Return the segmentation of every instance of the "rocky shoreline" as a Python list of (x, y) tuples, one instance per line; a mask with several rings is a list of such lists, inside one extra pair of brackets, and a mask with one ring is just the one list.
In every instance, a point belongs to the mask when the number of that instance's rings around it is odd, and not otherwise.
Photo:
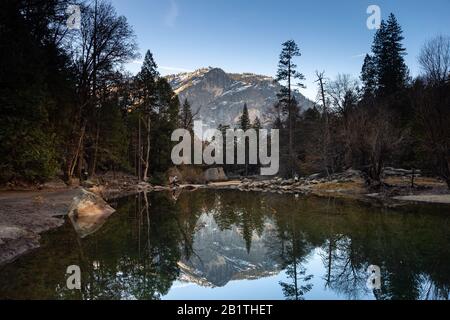
[[(70, 212), (74, 212), (74, 201), (79, 203), (83, 195), (91, 198), (96, 195), (100, 204), (106, 206), (106, 201), (142, 192), (169, 192), (175, 200), (182, 192), (193, 191), (199, 189), (226, 190), (237, 190), (243, 192), (255, 192), (285, 194), (293, 194), (299, 196), (314, 196), (351, 199), (385, 207), (394, 207), (409, 203), (431, 203), (450, 204), (450, 196), (444, 184), (436, 179), (420, 177), (420, 174), (415, 174), (413, 188), (410, 182), (411, 178), (408, 172), (396, 172), (391, 170), (389, 175), (384, 178), (389, 187), (376, 193), (367, 188), (362, 173), (356, 170), (348, 170), (344, 172), (326, 177), (315, 175), (293, 179), (274, 178), (269, 180), (253, 179), (234, 180), (221, 182), (211, 182), (207, 184), (181, 184), (175, 187), (167, 186), (154, 186), (148, 183), (134, 181), (122, 176), (112, 180), (85, 181), (82, 188), (62, 187), (30, 191), (6, 191), (0, 192), (0, 266), (11, 262), (18, 257), (38, 247), (41, 233), (61, 226)], [(87, 234), (99, 227), (106, 219), (92, 219), (91, 215), (86, 221), (79, 221), (79, 227)]]
[[(304, 196), (310, 195), (324, 197), (342, 198), (356, 200), (379, 206), (388, 207), (394, 207), (412, 203), (429, 203), (450, 204), (450, 195), (446, 187), (445, 183), (433, 178), (420, 177), (420, 171), (416, 172), (412, 172), (407, 170), (387, 168), (384, 179), (385, 185), (374, 190), (367, 186), (363, 175), (360, 171), (350, 169), (342, 173), (334, 174), (327, 177), (322, 177), (318, 174), (313, 175), (296, 179), (286, 179), (276, 178), (268, 180), (255, 180), (245, 179), (241, 181), (234, 181), (214, 183), (208, 184), (208, 188), (237, 190), (245, 192), (256, 192), (286, 194), (292, 194)], [(414, 177), (411, 184), (411, 175), (415, 176)]]

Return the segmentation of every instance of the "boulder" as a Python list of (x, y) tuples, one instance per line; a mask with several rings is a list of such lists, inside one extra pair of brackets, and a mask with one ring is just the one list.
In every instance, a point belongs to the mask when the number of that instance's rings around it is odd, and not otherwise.
[(223, 181), (228, 179), (227, 178), (224, 171), (222, 167), (219, 167), (215, 168), (210, 168), (204, 171), (204, 177), (207, 182)]
[(103, 225), (107, 219), (115, 210), (110, 206), (100, 196), (88, 191), (84, 189), (80, 189), (80, 194), (75, 197), (69, 209), (69, 217), (76, 231), (81, 238), (93, 233), (99, 229)]

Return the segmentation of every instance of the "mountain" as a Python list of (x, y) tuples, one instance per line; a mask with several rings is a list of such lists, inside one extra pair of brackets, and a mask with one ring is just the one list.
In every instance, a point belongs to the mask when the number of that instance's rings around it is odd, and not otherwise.
[[(216, 128), (220, 124), (227, 124), (233, 126), (237, 124), (243, 108), (244, 103), (247, 103), (250, 117), (252, 121), (258, 116), (263, 124), (267, 126), (271, 124), (275, 116), (274, 105), (277, 101), (277, 94), (282, 86), (271, 77), (249, 73), (237, 74), (227, 73), (219, 68), (213, 68), (212, 67), (199, 69), (193, 72), (166, 76), (174, 91), (178, 94), (181, 102), (188, 98), (194, 112), (200, 109), (198, 116), (208, 128)], [(313, 103), (309, 100), (299, 93), (295, 93), (295, 97), (303, 110), (312, 107)]]
[(204, 213), (199, 218), (197, 222), (197, 231), (194, 238), (193, 247), (193, 254), (188, 258), (182, 258), (178, 265), (180, 269), (179, 281), (194, 283), (206, 287), (221, 287), (226, 285), (229, 281), (241, 279), (257, 279), (278, 274), (281, 270), (281, 261), (275, 256), (271, 252), (270, 246), (273, 242), (275, 236), (276, 228), (273, 221), (269, 220), (265, 221), (263, 233), (259, 235), (254, 231), (251, 240), (251, 247), (250, 252), (247, 251), (241, 228), (233, 226), (229, 229), (221, 230), (217, 224), (213, 214)]

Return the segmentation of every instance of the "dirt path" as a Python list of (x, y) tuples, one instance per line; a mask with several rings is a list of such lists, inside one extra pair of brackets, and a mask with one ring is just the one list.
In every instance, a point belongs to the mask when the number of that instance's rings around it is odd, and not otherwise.
[(0, 192), (0, 265), (10, 262), (19, 256), (39, 246), (39, 234), (48, 230), (61, 226), (65, 221), (60, 217), (66, 215), (73, 198), (78, 193), (77, 189), (66, 189), (55, 191), (35, 191), (13, 192), (8, 191)]

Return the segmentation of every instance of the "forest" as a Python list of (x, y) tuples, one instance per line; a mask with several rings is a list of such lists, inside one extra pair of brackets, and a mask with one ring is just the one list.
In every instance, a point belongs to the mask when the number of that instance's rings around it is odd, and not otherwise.
[(284, 174), (323, 172), (327, 174), (338, 172), (350, 167), (364, 172), (368, 185), (375, 187), (382, 185), (382, 173), (385, 166), (401, 167), (414, 170), (419, 168), (431, 175), (436, 175), (445, 181), (450, 189), (450, 99), (450, 38), (446, 36), (436, 36), (424, 44), (418, 59), (423, 72), (421, 76), (413, 79), (410, 75), (404, 58), (407, 53), (402, 43), (403, 37), (401, 27), (394, 14), (390, 14), (387, 20), (382, 22), (374, 37), (371, 48), (372, 52), (365, 56), (359, 80), (348, 74), (340, 74), (334, 79), (327, 79), (324, 71), (316, 73), (318, 89), (318, 98), (314, 108), (299, 112), (301, 108), (291, 96), (291, 85), (297, 80), (302, 87), (303, 75), (293, 62), (293, 58), (301, 55), (299, 48), (293, 40), (284, 43), (280, 59), (277, 79), (286, 83), (286, 91), (280, 93), (280, 103), (275, 106), (279, 115), (274, 127), (281, 129), (281, 141), (287, 141), (281, 156), (285, 163), (280, 165), (285, 170)]
[[(84, 178), (108, 171), (123, 171), (155, 184), (167, 182), (167, 171), (173, 166), (170, 157), (172, 147), (171, 134), (176, 128), (192, 129), (196, 108), (187, 101), (180, 101), (165, 78), (159, 74), (157, 64), (150, 50), (146, 52), (140, 72), (135, 76), (125, 70), (124, 64), (139, 58), (137, 40), (132, 27), (124, 16), (119, 16), (110, 2), (102, 0), (79, 3), (82, 12), (80, 29), (67, 28), (67, 0), (3, 0), (0, 5), (0, 184), (39, 183), (60, 176), (69, 186)], [(424, 45), (418, 58), (422, 73), (413, 79), (405, 62), (406, 49), (402, 29), (393, 13), (381, 25), (374, 37), (370, 53), (366, 55), (359, 79), (345, 73), (329, 80), (326, 71), (316, 71), (318, 94), (314, 107), (304, 110), (297, 102), (292, 93), (302, 87), (301, 56), (301, 50), (293, 39), (282, 44), (276, 80), (284, 85), (278, 96), (279, 101), (274, 107), (275, 120), (272, 127), (280, 130), (280, 175), (289, 177), (320, 172), (327, 175), (353, 168), (364, 172), (367, 184), (376, 188), (383, 185), (382, 178), (383, 168), (387, 166), (417, 170), (439, 177), (450, 187), (450, 38), (444, 35), (432, 35)], [(243, 129), (262, 128), (259, 119), (251, 122), (245, 105), (238, 126)], [(240, 167), (225, 167), (227, 174), (238, 172), (243, 175), (252, 175), (259, 171), (256, 165), (247, 164)], [(228, 127), (222, 124), (219, 129), (224, 130)]]

